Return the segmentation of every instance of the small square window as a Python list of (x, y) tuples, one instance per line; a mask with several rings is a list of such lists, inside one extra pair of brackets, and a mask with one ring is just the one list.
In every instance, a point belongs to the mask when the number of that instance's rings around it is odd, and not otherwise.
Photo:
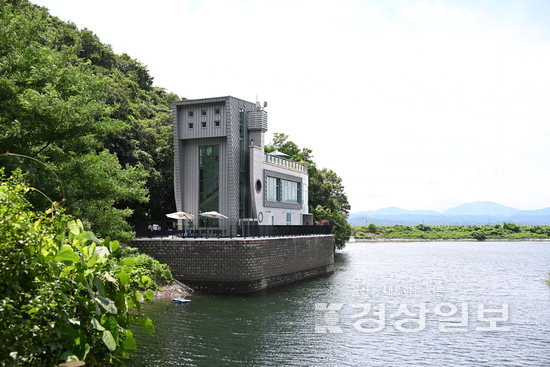
[(206, 116), (206, 109), (202, 109), (201, 111), (201, 115), (204, 116)]
[(193, 128), (193, 123), (191, 122), (189, 123), (188, 124), (188, 128), (191, 129)]
[(214, 121), (215, 127), (220, 127), (220, 120), (216, 120)]
[(218, 115), (220, 114), (220, 108), (215, 108), (215, 114)]
[(192, 111), (188, 111), (188, 117), (193, 117), (194, 116), (194, 112)]
[(201, 123), (201, 127), (204, 128), (206, 128), (206, 121), (202, 121)]

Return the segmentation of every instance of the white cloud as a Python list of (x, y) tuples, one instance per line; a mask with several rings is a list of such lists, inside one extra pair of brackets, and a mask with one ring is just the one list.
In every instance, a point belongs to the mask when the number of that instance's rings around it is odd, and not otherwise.
[(146, 1), (108, 1), (85, 2), (42, 0), (36, 2), (50, 7), (53, 14), (94, 31), (118, 52), (125, 52), (147, 64), (157, 84), (188, 98), (227, 95), (253, 100), (256, 96), (269, 101), (270, 132), (285, 132), (300, 145), (312, 148), (319, 164), (333, 169), (343, 178), (354, 211), (395, 205), (411, 209), (426, 208), (442, 209), (472, 200), (493, 200), (523, 209), (550, 206), (549, 174), (550, 140), (550, 71), (550, 42), (538, 33), (540, 29), (525, 22), (525, 9), (519, 8), (492, 13), (488, 8), (460, 7), (461, 3), (417, 1), (403, 2), (389, 7), (361, 1), (204, 1), (164, 1), (153, 3)]

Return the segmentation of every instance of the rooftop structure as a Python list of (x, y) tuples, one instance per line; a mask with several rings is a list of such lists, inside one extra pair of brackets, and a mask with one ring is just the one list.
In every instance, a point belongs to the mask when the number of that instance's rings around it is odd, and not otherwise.
[[(267, 130), (267, 113), (259, 103), (254, 103), (228, 96), (223, 97), (178, 101), (173, 103), (174, 145), (174, 179), (176, 206), (178, 211), (183, 211), (195, 215), (195, 220), (191, 223), (179, 223), (179, 228), (186, 224), (192, 227), (214, 227), (226, 230), (246, 222), (262, 225), (297, 225), (312, 224), (313, 217), (308, 213), (308, 182), (307, 167), (295, 162), (288, 160), (288, 156), (280, 152), (264, 153), (264, 134)], [(228, 219), (205, 218), (198, 214), (214, 210), (228, 217)]]

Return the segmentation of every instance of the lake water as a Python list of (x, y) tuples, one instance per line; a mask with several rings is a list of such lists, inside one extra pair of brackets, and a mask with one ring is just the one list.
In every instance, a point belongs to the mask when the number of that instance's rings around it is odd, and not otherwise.
[(191, 304), (176, 304), (160, 301), (146, 306), (146, 312), (155, 321), (156, 335), (136, 331), (139, 350), (127, 365), (136, 366), (550, 366), (550, 288), (544, 283), (550, 271), (550, 242), (422, 242), (418, 243), (350, 243), (336, 258), (336, 272), (331, 275), (245, 297), (194, 295)]

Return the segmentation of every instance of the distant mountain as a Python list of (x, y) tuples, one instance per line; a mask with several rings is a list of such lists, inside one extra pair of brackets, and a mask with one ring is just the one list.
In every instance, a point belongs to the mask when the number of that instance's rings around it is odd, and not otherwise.
[(372, 223), (378, 225), (393, 225), (397, 224), (410, 225), (424, 224), (433, 225), (472, 225), (495, 224), (506, 222), (510, 222), (525, 225), (550, 225), (550, 207), (537, 210), (520, 210), (489, 201), (462, 204), (441, 212), (429, 210), (407, 210), (396, 207), (385, 208), (374, 211), (367, 211), (350, 214), (348, 221), (353, 225), (364, 225)]
[(475, 202), (463, 204), (447, 210), (442, 213), (445, 215), (457, 215), (461, 216), (468, 215), (501, 216), (509, 216), (517, 213), (520, 210), (513, 208), (509, 207), (496, 203), (488, 201), (484, 201), (482, 202)]

